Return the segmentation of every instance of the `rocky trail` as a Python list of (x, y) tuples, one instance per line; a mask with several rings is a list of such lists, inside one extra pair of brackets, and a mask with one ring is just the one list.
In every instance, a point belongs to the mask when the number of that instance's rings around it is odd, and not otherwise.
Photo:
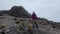
[[(28, 26), (30, 23), (31, 25), (31, 18), (17, 18), (17, 20), (13, 20), (17, 17), (9, 16), (0, 16), (1, 20), (0, 18), (0, 34), (1, 34), (1, 32), (3, 29), (5, 33), (8, 34), (29, 34), (28, 29), (27, 25)], [(55, 28), (51, 27), (52, 25), (51, 24), (47, 24), (47, 22), (45, 25), (46, 20), (45, 23), (44, 21), (42, 25), (41, 22), (42, 24), (41, 20), (37, 20), (38, 28), (39, 29), (33, 28), (32, 29), (33, 34), (60, 34), (60, 29)], [(24, 30), (19, 30), (20, 27), (18, 26), (22, 26), (22, 22), (23, 24), (24, 22), (25, 26)], [(18, 21), (17, 23), (15, 22)], [(18, 24), (18, 22), (19, 22), (19, 23)]]

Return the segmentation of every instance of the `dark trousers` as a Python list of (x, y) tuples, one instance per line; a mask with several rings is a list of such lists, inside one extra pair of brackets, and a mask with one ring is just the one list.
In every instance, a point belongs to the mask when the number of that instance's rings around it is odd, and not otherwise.
[(35, 22), (33, 25), (33, 28), (38, 28), (38, 26)]
[(37, 19), (32, 19), (33, 28), (38, 28), (38, 26), (36, 22)]

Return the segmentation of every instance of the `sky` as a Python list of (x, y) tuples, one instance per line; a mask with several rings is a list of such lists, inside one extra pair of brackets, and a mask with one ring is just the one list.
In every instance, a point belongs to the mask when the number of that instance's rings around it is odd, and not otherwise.
[(0, 10), (7, 10), (11, 9), (11, 7), (15, 5), (18, 6), (23, 6), (28, 12), (32, 14), (32, 12), (35, 12), (36, 13), (38, 17), (45, 18), (49, 20), (55, 21), (56, 22), (60, 22), (60, 0), (0, 0)]

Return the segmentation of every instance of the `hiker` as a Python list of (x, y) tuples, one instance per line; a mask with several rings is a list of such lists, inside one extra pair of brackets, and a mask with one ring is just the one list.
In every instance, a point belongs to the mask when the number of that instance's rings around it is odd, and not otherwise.
[(33, 24), (28, 24), (28, 30), (29, 34), (33, 34), (32, 25)]
[(33, 12), (32, 16), (33, 28), (35, 28), (34, 24), (35, 26), (36, 24), (36, 28), (38, 28), (38, 26), (36, 22), (37, 18), (37, 14), (36, 16), (35, 12)]

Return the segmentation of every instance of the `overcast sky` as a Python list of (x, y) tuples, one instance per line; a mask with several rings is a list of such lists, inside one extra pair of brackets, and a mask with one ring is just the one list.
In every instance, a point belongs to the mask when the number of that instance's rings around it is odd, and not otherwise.
[(0, 0), (0, 10), (9, 10), (11, 7), (15, 5), (19, 6), (23, 6), (28, 12), (32, 14), (32, 12), (35, 12), (39, 18), (40, 17), (47, 18), (49, 20), (55, 21), (56, 22), (60, 22), (60, 0)]

